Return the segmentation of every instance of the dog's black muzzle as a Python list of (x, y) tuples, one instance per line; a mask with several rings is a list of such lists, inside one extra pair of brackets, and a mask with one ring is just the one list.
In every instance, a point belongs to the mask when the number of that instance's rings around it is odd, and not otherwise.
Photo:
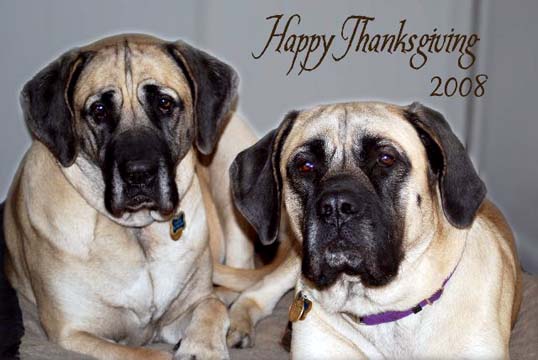
[(384, 205), (372, 186), (351, 175), (336, 175), (318, 185), (317, 194), (307, 205), (307, 210), (304, 226), (302, 273), (319, 288), (324, 288), (333, 284), (342, 273), (354, 276), (358, 275), (365, 286), (379, 286), (388, 283), (397, 273), (400, 260), (400, 243), (392, 209)]
[(175, 171), (169, 148), (164, 139), (149, 130), (129, 130), (118, 135), (106, 148), (105, 159), (103, 171), (106, 185), (105, 196), (105, 204), (107, 209), (113, 216), (120, 217), (126, 212), (134, 212), (144, 209), (157, 211), (164, 217), (170, 216), (178, 204), (178, 192), (174, 179)]

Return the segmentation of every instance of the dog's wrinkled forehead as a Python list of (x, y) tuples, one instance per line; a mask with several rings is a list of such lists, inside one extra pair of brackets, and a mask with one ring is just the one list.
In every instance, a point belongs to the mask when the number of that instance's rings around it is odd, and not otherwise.
[(186, 109), (192, 108), (192, 96), (187, 79), (170, 55), (166, 51), (162, 41), (148, 36), (134, 36), (130, 35), (108, 38), (83, 48), (82, 51), (92, 52), (91, 60), (84, 68), (76, 84), (73, 98), (75, 109), (83, 108), (93, 95), (112, 90), (124, 108), (134, 107), (138, 104), (141, 87), (148, 84), (155, 85), (172, 97), (181, 99)]
[(300, 113), (295, 122), (287, 138), (282, 151), (282, 159), (290, 159), (296, 151), (313, 139), (322, 139), (324, 143), (324, 150), (327, 154), (331, 154), (331, 163), (335, 165), (344, 158), (344, 154), (352, 151), (353, 146), (360, 146), (361, 140), (367, 137), (374, 137), (397, 148), (400, 152), (405, 152), (410, 159), (416, 159), (426, 167), (427, 161), (425, 150), (415, 129), (404, 117), (404, 110), (400, 106), (375, 102), (354, 102), (320, 106)]

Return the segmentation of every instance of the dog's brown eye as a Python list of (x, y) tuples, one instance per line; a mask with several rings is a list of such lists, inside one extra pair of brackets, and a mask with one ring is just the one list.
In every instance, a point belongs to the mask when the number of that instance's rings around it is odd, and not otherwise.
[(383, 153), (379, 155), (378, 159), (378, 163), (383, 166), (388, 167), (392, 166), (395, 162), (395, 157), (392, 155), (387, 153)]
[(171, 110), (173, 106), (173, 101), (167, 96), (161, 96), (160, 98), (159, 96), (158, 103), (159, 109), (164, 113), (169, 113)]
[(314, 163), (309, 161), (304, 161), (302, 162), (301, 162), (298, 168), (301, 173), (308, 173), (314, 171), (315, 167)]
[(107, 110), (104, 104), (100, 103), (95, 103), (91, 106), (90, 113), (91, 111), (91, 116), (97, 121), (103, 121), (107, 116)]

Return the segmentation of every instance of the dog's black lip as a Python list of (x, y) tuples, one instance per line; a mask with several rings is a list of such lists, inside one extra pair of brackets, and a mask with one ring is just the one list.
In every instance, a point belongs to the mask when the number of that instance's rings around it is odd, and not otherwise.
[(129, 197), (131, 198), (127, 201), (130, 203), (136, 203), (149, 202), (153, 201), (149, 196), (140, 194), (139, 194)]
[(320, 290), (324, 290), (329, 288), (341, 279), (344, 274), (351, 276), (358, 280), (353, 282), (359, 282), (366, 288), (380, 288), (387, 285), (392, 282), (396, 275), (392, 275), (379, 279), (374, 278), (368, 271), (364, 269), (358, 270), (343, 270), (338, 272), (338, 274), (331, 276), (322, 273), (317, 276), (303, 272), (303, 275)]
[[(318, 255), (325, 258), (327, 251), (340, 253), (351, 252), (355, 253), (357, 264), (354, 266), (345, 266), (341, 268), (332, 266), (324, 259), (326, 266), (325, 270), (317, 274), (311, 273), (302, 269), (302, 273), (314, 286), (320, 290), (329, 288), (341, 279), (344, 274), (356, 278), (365, 288), (379, 288), (389, 284), (395, 279), (398, 273), (382, 276), (376, 275), (368, 266), (364, 258), (361, 257), (360, 253), (357, 253), (357, 249), (350, 246), (346, 243), (346, 239), (339, 236), (335, 236), (329, 240), (327, 244), (321, 249)], [(338, 251), (330, 251), (331, 247), (338, 247)]]
[(154, 202), (145, 202), (138, 204), (134, 205), (130, 205), (125, 207), (125, 210), (129, 212), (136, 212), (142, 209), (147, 208), (145, 209), (155, 210), (157, 209), (156, 206)]
[(135, 212), (145, 208), (152, 210), (157, 210), (157, 202), (146, 195), (141, 195), (139, 194), (134, 196), (130, 197), (125, 206), (125, 210), (131, 212)]
[(125, 206), (124, 211), (133, 213), (141, 210), (146, 209), (159, 212), (162, 217), (167, 218), (171, 217), (174, 212), (175, 212), (178, 205), (170, 204), (170, 206), (163, 205), (159, 205), (157, 201), (152, 199), (145, 196), (139, 196), (138, 199), (134, 198), (132, 199), (141, 201), (131, 201)]

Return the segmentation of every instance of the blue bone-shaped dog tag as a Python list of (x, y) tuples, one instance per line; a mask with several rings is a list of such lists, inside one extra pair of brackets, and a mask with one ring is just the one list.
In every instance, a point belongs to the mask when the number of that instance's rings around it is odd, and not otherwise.
[(170, 222), (170, 232), (171, 238), (175, 241), (177, 241), (182, 235), (184, 229), (185, 229), (186, 225), (184, 213), (183, 211), (180, 211), (177, 215), (172, 218)]

